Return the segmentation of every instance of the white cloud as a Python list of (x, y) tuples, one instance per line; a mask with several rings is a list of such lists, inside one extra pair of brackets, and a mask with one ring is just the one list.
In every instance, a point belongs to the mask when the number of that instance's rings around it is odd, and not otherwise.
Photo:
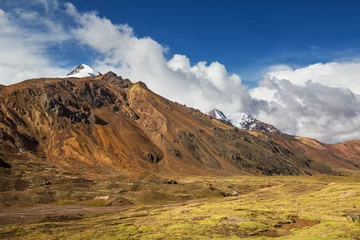
[[(308, 67), (311, 71), (300, 69), (293, 69), (286, 65), (278, 65), (270, 68), (271, 72), (260, 82), (260, 86), (250, 91), (242, 85), (240, 76), (228, 73), (224, 65), (217, 62), (207, 63), (202, 61), (191, 66), (190, 59), (183, 55), (176, 54), (168, 61), (164, 56), (165, 48), (151, 38), (138, 38), (134, 36), (133, 31), (129, 26), (113, 24), (110, 20), (98, 16), (95, 12), (85, 13), (76, 12), (75, 6), (68, 4), (69, 11), (79, 25), (71, 31), (82, 44), (90, 46), (104, 55), (94, 63), (100, 71), (112, 70), (135, 81), (140, 80), (145, 81), (152, 90), (170, 99), (178, 101), (205, 111), (215, 108), (220, 108), (226, 113), (246, 112), (264, 121), (268, 121), (287, 133), (312, 137), (331, 142), (360, 137), (356, 130), (360, 125), (358, 114), (360, 110), (359, 98), (349, 90), (329, 87), (316, 82), (329, 76), (333, 78), (332, 84), (338, 83), (334, 78), (342, 76), (342, 69), (329, 71), (329, 66), (336, 66), (335, 62), (327, 65), (317, 64)], [(275, 79), (271, 76), (276, 74), (282, 74), (292, 81)], [(337, 63), (347, 70), (351, 70), (354, 66), (350, 63), (344, 64)], [(314, 83), (307, 80), (312, 77), (316, 77)], [(292, 72), (294, 75), (284, 75)], [(353, 75), (349, 74), (354, 79)]]
[(296, 135), (306, 136), (329, 142), (337, 142), (352, 139), (360, 139), (360, 134), (358, 130), (360, 126), (360, 62), (357, 58), (351, 61), (343, 62), (317, 63), (306, 67), (294, 69), (286, 66), (276, 66), (270, 69), (270, 71), (259, 84), (259, 87), (251, 90), (250, 93), (253, 98), (264, 100), (269, 102), (269, 108), (265, 108), (255, 115), (260, 119), (273, 124), (281, 129), (282, 131)]
[(290, 66), (283, 64), (280, 64), (276, 65), (270, 66), (267, 72), (278, 72), (289, 71), (293, 71), (293, 68)]
[[(360, 138), (360, 134), (357, 130), (360, 126), (360, 96), (360, 83), (357, 79), (360, 74), (360, 61), (320, 63), (297, 69), (286, 65), (277, 65), (269, 67), (269, 72), (260, 83), (258, 87), (249, 91), (242, 83), (239, 75), (229, 73), (224, 65), (216, 61), (209, 63), (203, 61), (193, 64), (185, 55), (175, 54), (168, 60), (165, 56), (169, 49), (149, 37), (136, 37), (131, 27), (125, 24), (116, 24), (104, 17), (100, 17), (96, 12), (79, 12), (73, 4), (60, 2), (56, 0), (36, 0), (31, 4), (40, 4), (45, 8), (43, 12), (17, 6), (11, 11), (0, 11), (0, 80), (0, 84), (10, 84), (27, 78), (43, 76), (62, 76), (69, 70), (61, 68), (59, 62), (49, 57), (49, 48), (67, 41), (76, 41), (80, 47), (90, 48), (99, 55), (92, 63), (95, 69), (102, 72), (112, 71), (134, 81), (143, 80), (150, 89), (165, 97), (199, 109), (205, 112), (217, 107), (227, 114), (245, 112), (263, 121), (273, 124), (281, 130), (287, 133), (312, 137), (329, 142)], [(68, 27), (63, 26), (58, 15), (62, 17), (67, 16), (66, 22), (70, 23)]]
[(279, 79), (286, 79), (290, 80), (293, 84), (304, 85), (310, 78), (313, 82), (317, 82), (327, 86), (334, 87), (348, 88), (356, 93), (360, 94), (360, 83), (359, 79), (360, 73), (360, 59), (356, 59), (346, 62), (339, 62), (319, 63), (296, 69), (293, 70), (291, 67), (279, 69), (274, 68), (268, 73), (271, 77), (275, 77)]
[(15, 8), (14, 11), (8, 12), (0, 9), (0, 73), (0, 84), (6, 85), (18, 82), (27, 79), (37, 77), (47, 76), (51, 77), (64, 75), (67, 71), (56, 65), (49, 57), (48, 47), (70, 39), (70, 36), (62, 26), (49, 18), (45, 16), (39, 16), (38, 12), (33, 12), (22, 9)]
[(355, 94), (348, 89), (329, 87), (309, 80), (302, 85), (295, 84), (288, 80), (280, 80), (276, 78), (271, 78), (268, 74), (260, 83), (260, 87), (251, 91), (252, 97), (269, 101), (269, 105), (263, 105), (259, 112), (255, 115), (260, 119), (275, 125), (285, 132), (296, 135), (312, 137), (327, 142), (336, 142), (351, 139), (360, 139), (360, 132), (357, 130), (360, 126), (360, 95)]
[(99, 17), (95, 12), (79, 13), (73, 5), (68, 3), (67, 6), (67, 11), (74, 19), (78, 25), (72, 29), (73, 36), (81, 43), (90, 47), (102, 54), (102, 58), (97, 59), (95, 63), (97, 70), (104, 72), (110, 70), (136, 81), (140, 80), (146, 82), (149, 88), (165, 97), (205, 111), (208, 111), (215, 107), (219, 107), (227, 111), (242, 110), (246, 111), (247, 105), (243, 103), (251, 100), (250, 95), (245, 87), (241, 85), (241, 78), (237, 75), (228, 73), (224, 65), (217, 62), (210, 63), (200, 62), (192, 66), (190, 64), (190, 60), (184, 55), (175, 54), (169, 61), (163, 56), (167, 49), (149, 37), (139, 38), (134, 36), (133, 31), (128, 25), (114, 24), (108, 19)]

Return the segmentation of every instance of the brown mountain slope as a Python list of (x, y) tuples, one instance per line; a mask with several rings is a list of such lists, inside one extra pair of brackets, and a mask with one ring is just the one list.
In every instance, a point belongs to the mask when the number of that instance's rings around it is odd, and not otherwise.
[(0, 88), (0, 148), (5, 162), (11, 163), (12, 156), (19, 155), (53, 164), (92, 176), (110, 176), (123, 175), (136, 177), (151, 173), (162, 175), (180, 176), (185, 175), (227, 175), (253, 173), (270, 175), (277, 174), (289, 175), (322, 173), (337, 174), (338, 169), (359, 169), (359, 149), (345, 145), (332, 146), (319, 143), (314, 144), (304, 139), (299, 139), (283, 134), (275, 134), (237, 129), (196, 110), (170, 101), (152, 92), (141, 81), (134, 84), (110, 72), (97, 77), (77, 78), (35, 79), (9, 86)]

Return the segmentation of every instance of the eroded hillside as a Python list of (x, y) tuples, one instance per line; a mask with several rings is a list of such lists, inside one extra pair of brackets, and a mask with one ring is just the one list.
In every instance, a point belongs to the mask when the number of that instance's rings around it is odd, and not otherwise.
[(310, 139), (298, 138), (283, 134), (274, 134), (255, 131), (240, 130), (196, 110), (168, 100), (152, 92), (143, 82), (132, 83), (127, 79), (123, 79), (110, 72), (106, 74), (94, 77), (78, 78), (32, 79), (17, 84), (0, 88), (0, 147), (4, 164), (11, 164), (13, 158), (19, 155), (55, 165), (94, 177), (122, 176), (133, 177), (155, 174), (166, 176), (201, 175), (232, 175), (241, 174), (290, 175), (323, 173), (330, 174), (340, 174), (344, 169), (355, 170), (359, 168), (359, 149), (353, 145), (326, 145)]

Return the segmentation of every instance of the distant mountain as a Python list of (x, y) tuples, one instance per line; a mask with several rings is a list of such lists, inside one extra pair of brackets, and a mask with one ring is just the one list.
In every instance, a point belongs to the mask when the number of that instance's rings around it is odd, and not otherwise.
[(223, 112), (217, 109), (215, 109), (211, 110), (209, 113), (208, 111), (208, 115), (219, 120), (221, 120), (225, 122), (230, 123), (230, 121), (225, 115)]
[(81, 64), (76, 67), (70, 72), (65, 76), (70, 77), (75, 77), (79, 78), (83, 77), (96, 76), (101, 75), (101, 73), (93, 70), (90, 66), (83, 64)]
[(272, 125), (262, 122), (255, 118), (249, 116), (248, 114), (244, 113), (230, 114), (232, 115), (227, 116), (221, 111), (217, 109), (213, 109), (207, 114), (217, 119), (221, 120), (241, 129), (256, 130), (267, 132), (280, 134), (282, 132)]

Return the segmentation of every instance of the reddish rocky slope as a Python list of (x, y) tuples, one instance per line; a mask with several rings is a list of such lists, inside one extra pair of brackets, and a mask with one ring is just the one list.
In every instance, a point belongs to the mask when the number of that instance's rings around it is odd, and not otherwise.
[(326, 145), (310, 139), (293, 137), (288, 135), (267, 133), (256, 131), (241, 130), (211, 117), (197, 110), (170, 101), (152, 92), (141, 82), (133, 83), (110, 72), (104, 75), (81, 78), (32, 79), (10, 86), (0, 86), (0, 151), (3, 155), (4, 162), (11, 164), (11, 158), (20, 155), (24, 158), (34, 159), (93, 176), (113, 176), (117, 175), (136, 176), (151, 174), (179, 176), (186, 175), (215, 175), (252, 174), (282, 174), (286, 175), (323, 173), (330, 174), (337, 174), (344, 169), (356, 170), (360, 167), (358, 141), (353, 144)]

